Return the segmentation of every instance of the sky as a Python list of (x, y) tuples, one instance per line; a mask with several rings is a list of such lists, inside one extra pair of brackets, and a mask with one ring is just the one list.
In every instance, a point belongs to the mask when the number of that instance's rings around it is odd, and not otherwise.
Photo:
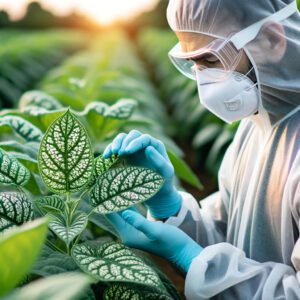
[[(140, 12), (152, 9), (159, 0), (36, 0), (45, 8), (50, 10), (57, 15), (65, 15), (73, 11), (81, 12), (89, 16), (94, 20), (101, 24), (108, 24), (119, 19), (126, 19)], [(23, 17), (27, 4), (33, 0), (0, 0), (0, 10), (6, 10), (14, 20)]]

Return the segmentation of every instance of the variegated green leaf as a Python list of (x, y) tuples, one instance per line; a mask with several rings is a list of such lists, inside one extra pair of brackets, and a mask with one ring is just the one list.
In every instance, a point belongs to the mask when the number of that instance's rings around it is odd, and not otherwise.
[(10, 155), (0, 148), (0, 183), (10, 185), (8, 184), (12, 184), (20, 186), (24, 186), (28, 182), (30, 178), (30, 174), (29, 170), (22, 165), (18, 160), (11, 155)]
[(33, 207), (31, 201), (27, 197), (25, 193), (13, 192), (1, 192), (0, 195), (0, 232), (5, 230), (16, 225), (20, 225), (32, 219), (33, 217)]
[(124, 284), (121, 284), (117, 283), (119, 284), (114, 284), (107, 288), (104, 292), (103, 299), (106, 300), (116, 299), (121, 300), (133, 300), (131, 299), (138, 300), (172, 300), (173, 298), (166, 294), (159, 292), (158, 291), (154, 289), (148, 288), (144, 286), (141, 289), (141, 286)]
[(87, 244), (80, 244), (73, 247), (72, 252), (72, 256), (77, 264), (85, 273), (89, 274), (97, 279), (102, 281), (113, 282), (115, 281), (120, 282), (128, 282), (141, 284), (153, 287), (164, 291), (164, 287), (158, 276), (154, 270), (144, 263), (142, 259), (140, 258), (127, 247), (121, 243), (113, 242), (108, 242), (106, 243), (95, 246)]
[(105, 172), (109, 170), (112, 166), (118, 162), (118, 156), (114, 154), (109, 157), (110, 158), (104, 159), (101, 155), (95, 159), (95, 172), (97, 177), (101, 175)]
[(88, 221), (87, 215), (83, 213), (76, 213), (73, 217), (69, 225), (67, 220), (61, 215), (57, 214), (49, 214), (50, 219), (49, 226), (50, 227), (52, 231), (54, 231), (56, 235), (68, 245), (84, 230), (87, 224), (87, 219)]
[(87, 105), (85, 109), (81, 114), (82, 115), (87, 115), (91, 112), (93, 112), (99, 115), (101, 115), (108, 118), (121, 119), (126, 119), (130, 118), (134, 110), (137, 105), (136, 101), (131, 99), (120, 99), (118, 102), (111, 106), (110, 106), (103, 102), (93, 102)]
[(5, 116), (0, 118), (0, 127), (3, 126), (7, 126), (11, 127), (14, 132), (28, 142), (40, 142), (42, 138), (43, 135), (40, 129), (35, 126), (21, 117), (13, 116)]
[(125, 209), (131, 206), (144, 201), (148, 199), (158, 192), (165, 180), (160, 175), (153, 170), (139, 167), (116, 167), (118, 168), (113, 168), (102, 174), (98, 179), (90, 194), (91, 201), (94, 207), (96, 206), (95, 212), (102, 213), (108, 213)]
[(80, 122), (76, 119), (72, 113), (68, 110), (67, 112), (52, 123), (48, 129), (41, 143), (38, 160), (40, 172), (45, 183), (50, 190), (56, 193), (60, 194), (68, 192), (73, 192), (82, 190), (89, 181), (93, 171), (93, 155), (90, 142), (85, 129)]
[(105, 159), (101, 156), (103, 155), (98, 156), (94, 161), (94, 164), (93, 175), (89, 184), (90, 188), (91, 187), (95, 184), (98, 177), (112, 167), (118, 163), (118, 156), (114, 154), (112, 156), (107, 159)]
[(58, 213), (63, 212), (65, 208), (65, 204), (64, 202), (59, 196), (55, 195), (50, 195), (52, 196), (47, 196), (36, 199), (34, 203), (43, 213), (54, 212)]
[(23, 111), (25, 107), (33, 106), (36, 107), (43, 108), (47, 110), (55, 110), (63, 107), (62, 106), (54, 97), (53, 97), (41, 91), (33, 90), (34, 91), (29, 91), (23, 94), (19, 102), (19, 108)]

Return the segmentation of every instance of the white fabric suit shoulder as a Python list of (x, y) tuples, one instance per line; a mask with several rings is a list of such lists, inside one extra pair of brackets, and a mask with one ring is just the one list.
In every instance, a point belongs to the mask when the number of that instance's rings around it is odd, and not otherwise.
[[(300, 223), (300, 150), (294, 152), (293, 161), (283, 161), (281, 167), (277, 163), (277, 157), (285, 138), (282, 133), (289, 126), (294, 137), (299, 135), (298, 126), (292, 128), (293, 119), (300, 120), (298, 111), (289, 120), (282, 124), (267, 137), (259, 134), (257, 127), (249, 120), (242, 121), (235, 138), (226, 153), (219, 172), (219, 191), (201, 201), (201, 210), (192, 195), (182, 191), (183, 204), (178, 216), (169, 218), (166, 222), (179, 227), (191, 236), (201, 245), (206, 247), (193, 261), (186, 277), (185, 294), (188, 299), (208, 299), (214, 296), (218, 299), (300, 299), (300, 239), (295, 240), (295, 234), (299, 233)], [(269, 179), (281, 172), (282, 176), (275, 185), (264, 182), (265, 178), (259, 176), (266, 172), (268, 163), (264, 160), (266, 156), (273, 158), (273, 164), (278, 167), (278, 171), (269, 171)], [(269, 249), (277, 243), (278, 248), (273, 255), (274, 261), (266, 258), (271, 257)], [(252, 157), (252, 166), (247, 170), (247, 157)], [(269, 154), (276, 143), (278, 151), (273, 155)], [(254, 138), (256, 142), (255, 147), (249, 147)], [(284, 171), (284, 164), (289, 165), (288, 171)], [(296, 232), (293, 231), (293, 223), (297, 225)], [(267, 193), (261, 191), (265, 189), (271, 190)], [(268, 141), (264, 143), (259, 137)], [(256, 232), (252, 227), (259, 228)]]

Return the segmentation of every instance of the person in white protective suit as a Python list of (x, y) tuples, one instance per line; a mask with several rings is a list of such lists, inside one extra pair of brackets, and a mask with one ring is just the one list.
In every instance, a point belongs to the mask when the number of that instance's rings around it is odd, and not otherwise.
[(197, 81), (201, 104), (228, 123), (241, 120), (237, 133), (226, 152), (218, 174), (218, 191), (201, 201), (201, 209), (191, 193), (176, 190), (172, 182), (173, 170), (162, 142), (136, 131), (120, 135), (107, 148), (103, 156), (108, 157), (113, 153), (139, 159), (143, 156), (146, 166), (152, 167), (165, 177), (166, 183), (162, 191), (146, 202), (148, 209), (147, 219), (131, 209), (119, 214), (111, 214), (107, 217), (115, 227), (126, 244), (163, 256), (186, 271), (185, 294), (187, 299), (300, 299), (300, 71), (300, 18), (294, 0), (169, 0), (167, 16), (170, 27), (177, 35), (179, 42), (169, 53), (170, 58), (181, 73)]

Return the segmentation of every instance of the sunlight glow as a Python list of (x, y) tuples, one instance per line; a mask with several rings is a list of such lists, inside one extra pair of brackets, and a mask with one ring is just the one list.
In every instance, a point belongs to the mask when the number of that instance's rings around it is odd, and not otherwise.
[[(149, 10), (155, 6), (158, 0), (38, 0), (44, 8), (48, 9), (58, 15), (65, 15), (73, 11), (80, 12), (87, 15), (100, 24), (108, 24), (116, 20), (123, 19), (121, 20), (127, 19), (139, 13), (139, 12)], [(13, 19), (21, 18), (24, 14), (27, 4), (31, 2), (30, 0), (0, 0), (0, 10), (4, 9), (8, 11)]]

